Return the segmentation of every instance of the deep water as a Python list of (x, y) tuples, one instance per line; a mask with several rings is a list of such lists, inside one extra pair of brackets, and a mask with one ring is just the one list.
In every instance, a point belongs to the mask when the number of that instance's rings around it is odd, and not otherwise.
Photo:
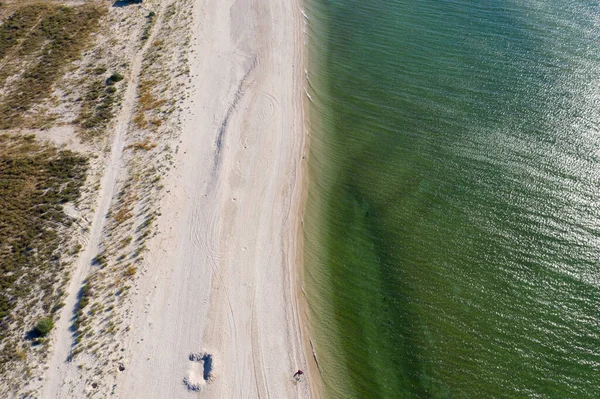
[(599, 398), (600, 392), (600, 4), (587, 1), (530, 0), (508, 1), (309, 0), (306, 5), (309, 52), (311, 152), (309, 162), (310, 185), (305, 220), (305, 281), (309, 299), (311, 327), (328, 398)]

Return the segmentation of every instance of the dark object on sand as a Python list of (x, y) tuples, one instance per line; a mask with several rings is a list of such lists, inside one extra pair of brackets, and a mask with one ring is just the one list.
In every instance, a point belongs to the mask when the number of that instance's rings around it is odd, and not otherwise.
[(124, 7), (130, 5), (143, 3), (143, 0), (117, 0), (113, 5), (113, 7)]

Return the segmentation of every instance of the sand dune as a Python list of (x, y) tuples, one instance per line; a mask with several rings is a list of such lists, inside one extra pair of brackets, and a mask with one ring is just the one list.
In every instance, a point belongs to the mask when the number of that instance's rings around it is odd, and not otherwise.
[(56, 332), (52, 341), (52, 355), (48, 364), (48, 371), (42, 391), (42, 398), (71, 397), (71, 385), (84, 382), (77, 380), (78, 376), (73, 363), (64, 360), (70, 358), (73, 347), (73, 311), (79, 298), (78, 294), (90, 270), (93, 258), (98, 255), (99, 245), (105, 232), (106, 215), (110, 208), (114, 196), (118, 178), (125, 172), (122, 157), (125, 139), (135, 104), (137, 79), (142, 65), (142, 56), (149, 44), (148, 42), (136, 55), (133, 60), (130, 77), (130, 83), (125, 94), (121, 111), (116, 123), (109, 157), (104, 170), (97, 201), (94, 219), (90, 225), (89, 237), (85, 249), (77, 261), (69, 283), (67, 296), (56, 326)]

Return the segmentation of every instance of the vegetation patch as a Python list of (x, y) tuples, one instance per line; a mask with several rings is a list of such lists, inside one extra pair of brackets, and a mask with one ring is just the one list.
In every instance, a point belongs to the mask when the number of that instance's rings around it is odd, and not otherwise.
[[(105, 11), (93, 5), (86, 5), (77, 7), (48, 7), (46, 12), (35, 14), (34, 10), (26, 19), (30, 25), (37, 15), (43, 15), (39, 24), (33, 24), (29, 32), (22, 32), (23, 40), (29, 43), (30, 52), (40, 51), (35, 61), (30, 64), (7, 92), (0, 106), (0, 129), (7, 129), (17, 127), (22, 127), (25, 114), (36, 104), (47, 98), (50, 94), (54, 84), (64, 74), (64, 67), (78, 58), (85, 47), (89, 42), (91, 34), (97, 29), (99, 20)], [(20, 38), (11, 38), (9, 34), (4, 47), (9, 48), (19, 42)], [(41, 7), (39, 6), (25, 6), (20, 9), (23, 13), (30, 7)]]
[(78, 122), (84, 129), (88, 129), (92, 132), (98, 132), (105, 128), (114, 116), (114, 108), (116, 101), (116, 96), (117, 88), (113, 86), (109, 86), (103, 81), (96, 81), (89, 86), (80, 111)]
[(13, 12), (0, 26), (0, 88), (4, 88), (7, 78), (14, 75), (18, 75), (24, 70), (29, 59), (33, 59), (41, 50), (43, 37), (35, 32), (38, 32), (41, 21), (50, 10), (50, 6), (38, 4), (40, 5), (30, 5), (22, 7)]
[(150, 36), (151, 30), (156, 18), (156, 16), (155, 12), (151, 11), (147, 16), (147, 22), (142, 34), (141, 38), (142, 42), (146, 41)]
[(159, 86), (156, 80), (146, 78), (142, 78), (138, 87), (139, 93), (137, 108), (134, 117), (134, 122), (138, 128), (143, 129), (153, 126), (158, 127), (163, 123), (159, 118), (153, 118), (148, 115), (156, 114), (162, 111), (162, 107), (166, 101), (158, 98), (154, 95), (153, 90), (155, 87)]
[(150, 139), (146, 138), (145, 140), (128, 145), (127, 148), (133, 149), (135, 151), (149, 151), (157, 147), (157, 143), (150, 141)]
[(79, 300), (78, 300), (76, 317), (74, 321), (74, 325), (76, 333), (76, 343), (78, 344), (88, 331), (84, 328), (87, 327), (89, 323), (86, 312), (86, 308), (90, 302), (92, 296), (92, 292), (90, 283), (86, 282), (81, 289), (79, 293)]
[(49, 7), (42, 5), (31, 5), (17, 9), (13, 14), (8, 17), (0, 27), (0, 60), (3, 60), (9, 52), (18, 47), (31, 32), (34, 27), (39, 24), (42, 15), (48, 11)]
[(62, 204), (77, 201), (84, 181), (87, 167), (87, 159), (69, 151), (65, 151), (39, 143), (33, 136), (26, 136), (2, 134), (0, 138), (0, 349), (0, 375), (16, 354), (8, 350), (6, 341), (12, 331), (27, 328), (24, 324), (29, 316), (42, 313), (51, 317), (60, 307), (61, 293), (55, 290), (65, 271), (65, 264), (61, 258), (62, 248), (68, 243), (68, 237), (65, 233), (73, 220), (64, 213)]

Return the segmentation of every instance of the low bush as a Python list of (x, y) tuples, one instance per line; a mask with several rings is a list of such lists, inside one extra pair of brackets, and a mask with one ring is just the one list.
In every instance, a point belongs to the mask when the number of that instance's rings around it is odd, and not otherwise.
[(39, 336), (43, 337), (47, 336), (54, 326), (53, 320), (50, 318), (46, 318), (39, 320), (36, 324), (34, 330)]
[(113, 73), (108, 79), (109, 82), (114, 83), (122, 81), (124, 78), (124, 76), (119, 73)]

